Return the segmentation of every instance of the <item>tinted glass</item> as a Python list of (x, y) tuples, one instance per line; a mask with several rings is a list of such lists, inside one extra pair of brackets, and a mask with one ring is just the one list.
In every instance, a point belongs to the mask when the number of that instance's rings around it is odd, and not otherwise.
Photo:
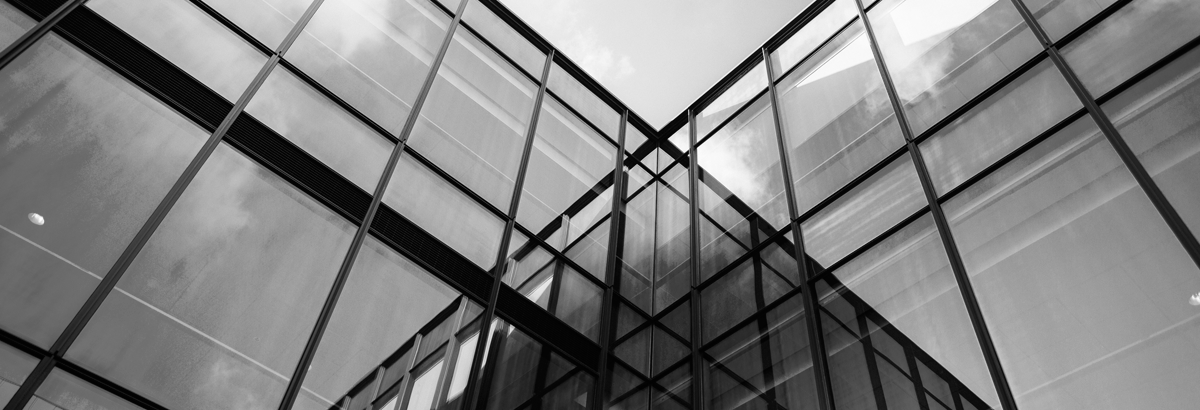
[(795, 263), (774, 266), (762, 257), (770, 255), (768, 250), (761, 254), (757, 254), (725, 273), (701, 291), (701, 328), (704, 342), (708, 342), (752, 314), (764, 308), (798, 285), (798, 275)]
[(657, 187), (657, 206), (653, 287), (653, 313), (657, 313), (688, 293), (692, 284), (691, 261), (691, 234), (690, 207), (687, 195), (689, 182), (687, 169), (677, 165), (676, 168), (685, 171)]
[(304, 13), (313, 0), (204, 0), (207, 4), (246, 31), (268, 47), (274, 49), (279, 45)]
[(288, 52), (286, 58), (297, 65), (300, 69), (394, 135), (400, 132), (417, 94), (423, 85), (431, 64), (444, 40), (449, 21), (443, 12), (425, 0), (326, 0)]
[(813, 51), (841, 29), (849, 22), (858, 16), (856, 2), (852, 0), (836, 0), (818, 15), (808, 22), (796, 33), (771, 54), (774, 71), (777, 76), (782, 76), (787, 71), (810, 55)]
[(762, 319), (745, 325), (712, 347), (706, 354), (712, 363), (709, 367), (705, 393), (711, 409), (749, 408), (782, 408), (802, 410), (818, 410), (814, 385), (814, 372), (808, 342), (809, 338), (799, 296), (795, 297), (766, 313)]
[(1027, 7), (1033, 12), (1043, 29), (1055, 40), (1059, 39), (1119, 0), (1023, 0)]
[(489, 349), (490, 355), (485, 363), (495, 367), (487, 402), (487, 410), (511, 410), (543, 393), (547, 386), (557, 381), (575, 367), (528, 335), (506, 323), (498, 320), (493, 327), (494, 348)]
[(302, 350), (355, 230), (354, 226), (290, 186), (285, 181), (226, 145), (219, 145), (66, 354), (68, 358), (168, 408), (243, 408), (276, 406)]
[(520, 162), (537, 87), (465, 29), (458, 29), (421, 112), (421, 116), (408, 141), (411, 146), (500, 209), (505, 210), (509, 207), (513, 189)]
[(1200, 81), (1200, 51), (1192, 51), (1104, 105), (1122, 135), (1145, 166), (1163, 192), (1194, 234), (1200, 231), (1200, 184), (1195, 177), (1200, 174)]
[(13, 347), (6, 344), (0, 343), (0, 403), (7, 404), (37, 364), (38, 360)]
[(948, 114), (1035, 55), (1042, 48), (1011, 2), (1006, 0), (885, 0), (869, 12), (875, 34), (914, 133), (919, 135)]
[(556, 62), (553, 66), (548, 82), (548, 86), (551, 91), (569, 106), (577, 111), (612, 140), (616, 141), (620, 125), (620, 114), (591, 91), (584, 86), (580, 81), (569, 74)]
[(1187, 387), (1197, 377), (1190, 363), (1196, 348), (1196, 307), (1189, 304), (1189, 298), (1200, 286), (1200, 273), (1090, 119), (1084, 118), (1011, 162), (946, 203), (946, 212), (1018, 404), (1025, 409), (1088, 409), (1100, 407), (1171, 408), (1200, 400), (1200, 391)]
[(1094, 96), (1099, 97), (1140, 71), (1148, 67), (1164, 56), (1200, 35), (1200, 2), (1184, 0), (1150, 0), (1130, 2), (1096, 26), (1062, 49), (1065, 58)]
[(625, 297), (645, 311), (651, 311), (651, 287), (655, 265), (655, 240), (657, 208), (656, 204), (657, 194), (660, 190), (660, 183), (656, 182), (627, 202), (624, 208), (624, 227), (622, 248), (619, 254), (620, 277), (617, 290)]
[(27, 410), (134, 410), (142, 408), (132, 404), (77, 377), (66, 373), (58, 369), (54, 369), (36, 392), (25, 408)]
[(211, 88), (230, 101), (237, 101), (266, 61), (266, 57), (194, 5), (182, 0), (98, 0), (86, 2), (86, 7), (90, 8), (109, 21)]
[(540, 81), (546, 60), (545, 54), (527, 40), (482, 3), (477, 1), (467, 3), (467, 8), (463, 16), (463, 23), (475, 30), (532, 76)]
[(783, 131), (786, 139), (798, 211), (803, 214), (854, 178), (903, 145), (903, 138), (870, 48), (869, 39), (861, 23), (856, 22), (847, 28), (779, 83), (778, 88)]
[(0, 2), (0, 49), (5, 48), (17, 40), (22, 35), (37, 23), (31, 19), (25, 14), (17, 10), (6, 2)]
[(0, 309), (0, 327), (47, 349), (63, 330), (197, 152), (208, 134), (51, 33), (15, 60), (0, 75), (0, 158)]

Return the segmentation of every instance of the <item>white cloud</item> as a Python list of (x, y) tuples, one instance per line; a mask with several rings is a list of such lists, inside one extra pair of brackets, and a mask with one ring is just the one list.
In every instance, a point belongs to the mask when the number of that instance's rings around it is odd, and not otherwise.
[(573, 61), (594, 78), (603, 83), (610, 83), (624, 79), (637, 72), (629, 56), (615, 51), (610, 47), (602, 44), (594, 28), (585, 24), (575, 0), (555, 1), (545, 14), (534, 17), (541, 17), (542, 22), (538, 26), (546, 27), (546, 36), (554, 43)]

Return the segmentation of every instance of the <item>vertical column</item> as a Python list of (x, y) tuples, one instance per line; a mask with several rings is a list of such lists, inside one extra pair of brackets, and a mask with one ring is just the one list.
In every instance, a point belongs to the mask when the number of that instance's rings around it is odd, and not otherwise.
[(696, 148), (697, 136), (695, 113), (689, 109), (687, 115), (688, 136), (689, 146), (685, 152), (689, 154), (688, 162), (689, 172), (690, 219), (691, 285), (689, 291), (690, 297), (691, 333), (690, 337), (692, 385), (692, 409), (697, 410), (703, 410), (708, 407), (704, 401), (703, 362), (700, 353), (702, 342), (701, 328), (700, 277), (700, 257), (699, 207), (698, 200), (699, 196), (698, 153)]
[(764, 47), (761, 51), (768, 74), (768, 90), (771, 101), (772, 113), (784, 182), (786, 199), (788, 204), (795, 255), (800, 277), (802, 281), (801, 297), (804, 304), (806, 328), (809, 338), (809, 343), (818, 403), (821, 410), (833, 409), (831, 401), (832, 393), (827, 358), (816, 297), (809, 282), (816, 272), (811, 272), (804, 245), (799, 216), (793, 178), (791, 174), (789, 155), (782, 128), (782, 117), (779, 107), (778, 95), (776, 86), (777, 76), (770, 61), (770, 52)]
[(906, 147), (915, 167), (939, 234), (964, 301), (972, 325), (1003, 409), (1015, 410), (1017, 406), (981, 310), (955, 241), (950, 230), (949, 224), (939, 203), (933, 185), (923, 158), (919, 152), (903, 106), (898, 96), (893, 82), (862, 1), (856, 0), (858, 11), (870, 40), (871, 49), (878, 66), (883, 82), (906, 142)]
[(623, 246), (625, 193), (627, 176), (624, 171), (625, 147), (629, 124), (629, 112), (627, 108), (622, 112), (617, 151), (614, 162), (612, 204), (610, 216), (610, 229), (606, 269), (604, 278), (605, 282), (600, 321), (600, 355), (597, 369), (598, 374), (590, 405), (593, 410), (603, 410), (607, 405), (607, 387), (611, 375), (608, 369), (608, 364), (616, 319), (615, 309), (616, 297), (616, 278), (620, 274), (619, 253)]

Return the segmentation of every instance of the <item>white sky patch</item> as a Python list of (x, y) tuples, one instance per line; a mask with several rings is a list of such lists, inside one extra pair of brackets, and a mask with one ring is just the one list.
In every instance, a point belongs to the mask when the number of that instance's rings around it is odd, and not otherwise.
[(907, 46), (935, 36), (941, 35), (970, 21), (994, 4), (997, 0), (909, 0), (897, 6), (891, 13), (890, 17), (893, 21), (901, 39)]
[(555, 31), (571, 33), (562, 44), (558, 44), (559, 48), (572, 60), (599, 82), (611, 84), (616, 81), (622, 80), (634, 74), (636, 70), (631, 59), (628, 55), (615, 52), (611, 47), (600, 44), (598, 35), (593, 27), (587, 26), (580, 15), (579, 8), (573, 5), (574, 1), (565, 0), (554, 2), (552, 7), (548, 8), (547, 12), (551, 18), (544, 20), (553, 22)]

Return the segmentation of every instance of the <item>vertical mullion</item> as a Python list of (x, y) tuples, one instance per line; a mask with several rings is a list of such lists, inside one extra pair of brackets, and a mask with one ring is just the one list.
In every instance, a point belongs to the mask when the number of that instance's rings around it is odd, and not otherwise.
[(600, 356), (597, 368), (599, 372), (593, 392), (593, 397), (589, 407), (595, 410), (601, 410), (607, 406), (606, 387), (610, 377), (608, 365), (613, 334), (611, 327), (615, 327), (615, 305), (616, 278), (619, 274), (619, 254), (623, 240), (625, 194), (627, 177), (624, 168), (626, 137), (629, 125), (629, 110), (622, 110), (620, 130), (617, 137), (617, 152), (614, 163), (614, 180), (610, 218), (610, 229), (607, 262), (605, 273), (605, 285), (600, 318)]
[[(224, 136), (272, 71), (279, 63), (282, 54), (287, 51), (324, 0), (314, 0), (281, 43), (277, 47), (219, 125), (204, 143), (173, 185), (114, 263), (71, 321), (25, 381), (13, 395), (3, 410), (19, 410), (25, 407), (29, 401), (93, 316), (154, 233), (213, 152), (218, 148)], [(9, 47), (4, 52), (18, 52), (25, 49), (35, 41), (44, 35), (69, 12), (83, 4), (87, 0), (73, 0), (58, 9), (19, 40), (30, 42), (19, 50)], [(4, 54), (0, 67), (10, 62), (16, 55)]]
[[(468, 1), (463, 0), (448, 26), (446, 34), (435, 58), (431, 63), (422, 87), (414, 100), (403, 128), (397, 136), (397, 140), (375, 189), (365, 216), (358, 228), (344, 258), (301, 356), (278, 408), (282, 410), (287, 410), (291, 408), (297, 396), (326, 329), (358, 255), (367, 237), (384, 195), (402, 154), (407, 140), (420, 116), (423, 105), (429, 94), (445, 56), (453, 40), (456, 29), (461, 21), (461, 16)], [(304, 24), (312, 16), (323, 0), (316, 0), (305, 15)], [(299, 30), (295, 30), (288, 36), (293, 37), (299, 35)], [(303, 24), (298, 24), (297, 28), (302, 28)]]
[(461, 330), (468, 305), (465, 295), (458, 298), (459, 305), (454, 315), (452, 329), (447, 339), (442, 371), (439, 377), (439, 381), (436, 385), (436, 391), (434, 400), (435, 408), (441, 408), (445, 400), (449, 393), (449, 385), (451, 384), (457, 362), (457, 358), (459, 353), (459, 334)]
[(68, 0), (48, 15), (44, 17), (29, 30), (22, 35), (14, 42), (0, 52), (0, 70), (2, 70), (26, 50), (47, 34), (68, 14), (85, 3), (88, 0)]
[(691, 227), (690, 231), (691, 271), (690, 289), (691, 327), (690, 331), (692, 387), (692, 410), (703, 410), (708, 408), (704, 402), (703, 364), (700, 349), (702, 344), (700, 328), (702, 319), (699, 287), (700, 283), (700, 271), (701, 265), (699, 212), (699, 169), (696, 145), (697, 139), (697, 131), (695, 121), (695, 113), (688, 109), (688, 124), (689, 146), (684, 155), (690, 154), (688, 163), (689, 171), (689, 214)]
[(812, 287), (808, 281), (815, 273), (810, 271), (802, 234), (800, 227), (796, 196), (788, 151), (782, 128), (782, 115), (780, 110), (776, 84), (776, 74), (770, 60), (770, 52), (764, 47), (761, 52), (768, 72), (768, 85), (780, 161), (783, 174), (786, 198), (789, 210), (795, 255), (801, 284), (801, 296), (804, 303), (805, 319), (811, 358), (813, 365), (814, 377), (819, 409), (829, 410), (833, 408), (830, 402), (832, 395), (826, 352), (815, 295), (811, 291)]
[(1018, 0), (1011, 0), (1021, 16), (1040, 42), (1053, 63), (1066, 80), (1073, 91), (1138, 184), (1196, 265), (1200, 267), (1200, 243), (1178, 213), (1133, 151), (1121, 136), (1119, 132), (1074, 71), (1066, 62), (1052, 40), (1025, 4)]
[(863, 306), (859, 303), (853, 303), (858, 327), (859, 338), (859, 343), (863, 350), (863, 357), (868, 370), (869, 377), (872, 388), (872, 394), (878, 410), (888, 410), (881, 374), (879, 370), (878, 356), (876, 353), (869, 335), (869, 329), (866, 323), (866, 311), (870, 307)]
[[(503, 284), (502, 277), (508, 265), (508, 249), (515, 226), (515, 221), (534, 140), (539, 116), (546, 92), (548, 79), (555, 52), (551, 50), (547, 54), (537, 95), (534, 102), (517, 177), (509, 206), (505, 229), (502, 235), (495, 266), (492, 271), (493, 281), (486, 307), (480, 318), (481, 329), (479, 346), (487, 346), (496, 332), (489, 331), (485, 334), (482, 329), (487, 328), (494, 319), (498, 297)], [(490, 377), (478, 378), (486, 359), (484, 355), (489, 349), (477, 349), (464, 396), (470, 398), (463, 409), (470, 410), (483, 407), (487, 402), (481, 399), (491, 382)], [(463, 0), (463, 9), (469, 0)], [(500, 354), (499, 345), (495, 353)]]
[(894, 83), (881, 50), (862, 0), (856, 0), (858, 12), (870, 41), (870, 45), (886, 90), (905, 139), (907, 149), (915, 167), (941, 240), (953, 272), (976, 336), (1002, 407), (1007, 410), (1017, 410), (1017, 405), (1006, 376), (969, 277), (953, 236), (947, 219), (938, 201), (929, 172), (916, 144), (904, 107), (895, 89)]

